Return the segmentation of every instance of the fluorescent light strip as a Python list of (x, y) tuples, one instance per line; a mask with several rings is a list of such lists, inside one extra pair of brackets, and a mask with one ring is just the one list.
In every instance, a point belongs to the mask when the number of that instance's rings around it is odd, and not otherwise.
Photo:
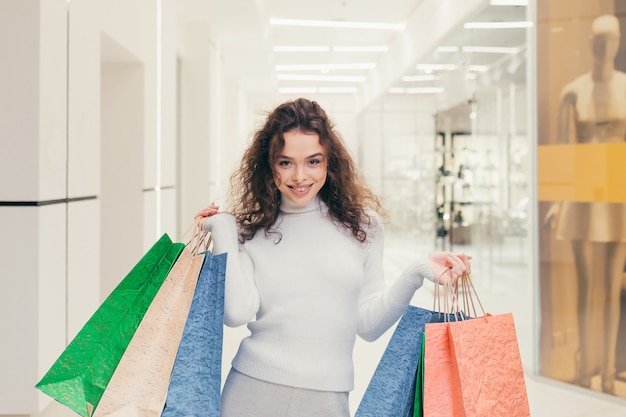
[(447, 52), (454, 53), (459, 52), (460, 48), (457, 46), (441, 46), (437, 48), (437, 52)]
[(338, 76), (326, 75), (311, 75), (289, 74), (277, 74), (277, 80), (286, 81), (321, 81), (344, 82), (356, 82), (361, 83), (366, 81), (366, 77), (362, 76), (344, 76), (336, 75)]
[(387, 52), (389, 47), (385, 46), (317, 46), (289, 46), (280, 45), (272, 47), (274, 52), (347, 52)]
[(528, 4), (528, 0), (491, 0), (489, 5), (496, 6), (527, 6)]
[(509, 22), (469, 22), (464, 24), (464, 28), (469, 29), (499, 29), (522, 28), (529, 28), (533, 26), (533, 21), (511, 21)]
[(461, 48), (465, 52), (484, 53), (507, 54), (515, 54), (519, 52), (519, 48), (513, 47), (502, 47), (480, 46), (465, 46)]
[(389, 47), (385, 46), (334, 46), (332, 48), (333, 52), (387, 52)]
[(311, 94), (320, 93), (324, 94), (335, 93), (357, 93), (357, 87), (282, 87), (277, 90), (281, 94)]
[(453, 71), (457, 69), (457, 65), (453, 64), (418, 64), (417, 66), (416, 64), (416, 69), (425, 71), (425, 72), (429, 73), (433, 71)]
[(480, 72), (486, 72), (489, 70), (489, 66), (485, 65), (469, 65), (468, 68), (469, 71)]
[(389, 93), (394, 94), (438, 94), (443, 93), (444, 89), (440, 87), (421, 87), (411, 88), (393, 87), (388, 90)]
[(356, 63), (354, 64), (292, 64), (276, 65), (275, 68), (276, 71), (307, 71), (314, 70), (326, 72), (333, 70), (361, 70), (374, 69), (377, 65), (374, 63)]
[(434, 81), (438, 79), (439, 78), (432, 74), (427, 74), (425, 75), (420, 75), (404, 76), (400, 79), (404, 82), (411, 82), (430, 81)]
[(402, 30), (405, 28), (405, 24), (401, 23), (388, 23), (366, 22), (335, 21), (319, 20), (287, 19), (271, 18), (269, 22), (271, 25), (286, 26), (299, 26), (310, 27), (333, 28), (364, 29), (396, 30)]
[(456, 46), (441, 46), (437, 48), (437, 52), (450, 52), (454, 53), (460, 50), (464, 52), (477, 53), (484, 53), (507, 54), (515, 54), (519, 52), (520, 48), (514, 47), (504, 47), (482, 46), (464, 46), (460, 48)]
[[(459, 67), (454, 64), (418, 64), (415, 69), (421, 70), (429, 74), (435, 71), (456, 71)], [(466, 68), (470, 71), (480, 72), (484, 72), (488, 71), (489, 67), (485, 65), (470, 65)]]
[(274, 46), (273, 49), (274, 52), (330, 52), (331, 50), (330, 46)]

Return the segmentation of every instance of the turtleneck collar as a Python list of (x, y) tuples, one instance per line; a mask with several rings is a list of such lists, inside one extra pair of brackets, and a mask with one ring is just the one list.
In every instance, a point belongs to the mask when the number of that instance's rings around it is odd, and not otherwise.
[(297, 205), (291, 201), (281, 194), (281, 198), (280, 209), (282, 213), (289, 214), (295, 214), (311, 212), (316, 211), (320, 209), (322, 203), (319, 197), (319, 195), (317, 196), (307, 204), (305, 206), (301, 206)]

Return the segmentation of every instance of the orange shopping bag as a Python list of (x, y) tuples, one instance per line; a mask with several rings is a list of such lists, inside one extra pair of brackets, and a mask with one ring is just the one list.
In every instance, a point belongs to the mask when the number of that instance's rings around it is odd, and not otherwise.
[[(424, 416), (433, 417), (530, 417), (524, 376), (512, 314), (488, 315), (483, 311), (481, 317), (445, 323), (427, 324), (425, 329), (424, 392)], [(459, 283), (454, 287), (445, 287), (444, 299), (447, 303), (444, 309), (457, 313), (471, 311), (477, 317), (475, 304), (482, 306), (469, 276), (464, 276), (459, 280), (462, 290), (459, 302)], [(464, 309), (458, 307), (462, 302)]]
[(453, 367), (456, 371), (466, 417), (529, 417), (530, 413), (524, 376), (512, 313), (489, 315), (448, 325)]
[(448, 330), (450, 322), (427, 323), (425, 327), (424, 361), (423, 370), (424, 374), (423, 413), (424, 417), (465, 417), (458, 374), (454, 368), (449, 334)]

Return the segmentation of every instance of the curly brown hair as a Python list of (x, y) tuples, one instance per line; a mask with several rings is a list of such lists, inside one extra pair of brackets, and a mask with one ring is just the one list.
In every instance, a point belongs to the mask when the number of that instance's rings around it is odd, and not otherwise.
[(264, 229), (266, 235), (277, 232), (271, 228), (278, 218), (281, 195), (275, 183), (274, 161), (284, 148), (284, 133), (295, 130), (307, 133), (316, 133), (319, 137), (320, 143), (327, 152), (327, 176), (326, 181), (319, 193), (320, 199), (328, 206), (330, 218), (344, 226), (359, 242), (364, 243), (368, 239), (366, 228), (372, 226), (374, 221), (372, 210), (384, 217), (384, 212), (379, 198), (366, 186), (332, 122), (317, 102), (301, 98), (281, 104), (269, 113), (263, 127), (256, 131), (251, 144), (244, 153), (240, 166), (232, 175), (229, 199), (229, 204), (239, 226), (241, 242), (252, 239), (259, 229)]

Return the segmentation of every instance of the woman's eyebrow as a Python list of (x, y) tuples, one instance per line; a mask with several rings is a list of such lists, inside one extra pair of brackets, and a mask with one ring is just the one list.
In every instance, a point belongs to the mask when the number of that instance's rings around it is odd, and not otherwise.
[[(324, 154), (320, 152), (319, 152), (306, 157), (305, 158), (305, 159), (309, 159), (319, 157), (324, 157)], [(277, 159), (285, 159), (292, 160), (295, 158), (285, 155), (279, 155), (278, 154)]]

